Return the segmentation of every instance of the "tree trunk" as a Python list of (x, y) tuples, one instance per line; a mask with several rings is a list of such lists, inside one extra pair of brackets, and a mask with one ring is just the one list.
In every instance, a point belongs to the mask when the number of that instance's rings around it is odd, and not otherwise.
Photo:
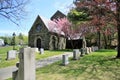
[(86, 41), (85, 36), (83, 36), (82, 47), (82, 48), (86, 48)]
[(108, 37), (109, 44), (108, 42), (109, 47), (107, 48), (111, 48), (111, 46), (112, 38), (110, 34)]
[(98, 48), (101, 49), (101, 34), (99, 30), (98, 33)]
[(117, 8), (116, 11), (116, 16), (117, 14), (116, 19), (117, 23), (118, 35), (118, 50), (117, 48), (118, 52), (116, 57), (119, 58), (120, 58), (120, 0), (117, 0), (116, 7)]
[(107, 49), (107, 38), (105, 34), (103, 32), (104, 41), (105, 45), (105, 49)]

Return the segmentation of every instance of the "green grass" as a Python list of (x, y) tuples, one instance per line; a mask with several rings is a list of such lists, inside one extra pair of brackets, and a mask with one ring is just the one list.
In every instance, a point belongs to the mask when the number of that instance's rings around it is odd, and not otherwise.
[(48, 57), (57, 55), (61, 54), (65, 52), (70, 52), (72, 50), (52, 50), (54, 51), (50, 50), (46, 50), (45, 49), (44, 54), (40, 55), (40, 53), (36, 53), (36, 60), (38, 60)]
[[(9, 66), (15, 65), (15, 64), (18, 60), (18, 58), (14, 60), (6, 60), (7, 56), (7, 53), (8, 51), (13, 49), (13, 47), (12, 46), (8, 46), (6, 47), (0, 47), (0, 68), (3, 68)], [(20, 47), (16, 47), (16, 50), (20, 49), (18, 48)]]
[[(18, 59), (18, 57), (14, 60), (6, 60), (7, 56), (7, 53), (8, 51), (13, 49), (13, 47), (11, 46), (7, 46), (9, 47), (0, 47), (0, 68), (2, 68), (10, 66), (14, 66), (16, 63), (16, 62), (20, 61)], [(35, 53), (36, 57), (36, 60), (38, 60), (52, 56), (61, 54), (65, 52), (68, 52), (70, 50), (65, 50), (53, 51), (45, 50), (44, 54), (40, 55), (39, 53)], [(16, 47), (16, 50), (19, 50), (20, 47)]]
[(70, 60), (70, 64), (69, 64), (66, 66), (62, 66), (61, 64), (62, 62), (60, 61), (50, 65), (46, 66), (42, 68), (37, 69), (36, 73), (36, 77), (37, 79), (35, 80), (120, 80), (120, 59), (115, 59), (116, 54), (117, 54), (115, 50), (100, 50), (96, 52), (94, 52), (91, 54), (87, 55), (83, 57), (79, 60), (72, 60), (72, 57)]

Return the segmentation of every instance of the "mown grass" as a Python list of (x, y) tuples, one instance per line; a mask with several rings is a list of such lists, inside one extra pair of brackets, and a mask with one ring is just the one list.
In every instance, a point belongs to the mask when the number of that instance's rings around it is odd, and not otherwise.
[(65, 52), (69, 52), (73, 50), (46, 50), (45, 49), (44, 54), (40, 55), (40, 53), (36, 53), (36, 60), (38, 60), (52, 56), (59, 55)]
[[(9, 50), (12, 50), (13, 48), (12, 46), (7, 46), (7, 47), (0, 47), (0, 68), (10, 67), (9, 66), (15, 66), (16, 62), (18, 62), (19, 60), (18, 57), (15, 59), (14, 60), (6, 60), (7, 57), (7, 53)], [(47, 58), (47, 57), (54, 56), (54, 55), (58, 55), (64, 53), (64, 52), (68, 52), (69, 50), (58, 50), (58, 51), (50, 51), (50, 50), (45, 50), (44, 54), (40, 55), (40, 53), (35, 53), (36, 56), (36, 60), (40, 60), (40, 59)], [(19, 50), (20, 47), (16, 47), (16, 50)], [(18, 55), (17, 56), (18, 56)]]
[(83, 57), (79, 59), (81, 60), (72, 60), (72, 58), (69, 59), (70, 62), (71, 63), (66, 66), (62, 66), (61, 64), (62, 62), (60, 61), (50, 65), (46, 66), (42, 68), (37, 69), (36, 74), (36, 80), (120, 80), (120, 59), (115, 59), (115, 57), (117, 53), (115, 50), (100, 50), (96, 52), (91, 53), (93, 54), (86, 55)]
[[(18, 60), (18, 58), (17, 58), (13, 60), (6, 60), (7, 56), (7, 53), (8, 51), (13, 49), (13, 47), (12, 46), (9, 46), (5, 47), (0, 47), (0, 68), (3, 68), (9, 66), (15, 65), (15, 64)], [(18, 46), (14, 48), (16, 48), (17, 51), (19, 48)]]

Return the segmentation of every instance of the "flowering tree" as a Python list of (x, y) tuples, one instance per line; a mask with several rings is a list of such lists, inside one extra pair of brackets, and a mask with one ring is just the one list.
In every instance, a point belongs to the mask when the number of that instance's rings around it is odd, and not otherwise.
[(64, 36), (69, 40), (71, 40), (70, 43), (71, 41), (71, 45), (73, 49), (75, 47), (72, 40), (79, 39), (79, 38), (81, 34), (77, 32), (79, 31), (77, 29), (73, 27), (72, 23), (66, 18), (59, 18), (54, 20), (53, 20), (56, 24), (54, 28), (52, 29), (57, 28), (57, 32), (59, 35), (63, 35)]
[[(89, 15), (92, 17), (90, 25), (92, 25), (97, 32), (99, 36), (99, 42), (98, 40), (99, 46), (100, 49), (101, 45), (100, 41), (101, 43), (100, 39), (101, 41), (100, 37), (101, 39), (101, 33), (108, 34), (110, 34), (112, 32), (111, 29), (114, 29), (113, 33), (117, 28), (118, 34), (118, 53), (117, 58), (120, 58), (120, 41), (119, 43), (120, 39), (120, 0), (112, 0), (114, 1), (106, 0), (99, 0), (83, 1), (79, 0), (79, 1), (77, 0), (77, 2), (75, 2), (76, 6), (80, 8), (81, 7), (87, 7), (89, 10)], [(114, 25), (115, 27), (113, 28), (108, 25)]]
[(57, 19), (53, 20), (56, 24), (56, 28), (58, 29), (59, 34), (63, 33), (63, 35), (67, 38), (68, 38), (72, 39), (73, 37), (74, 31), (73, 33), (72, 27), (72, 23), (70, 22), (69, 21), (67, 18), (59, 18), (56, 20)]
[[(85, 39), (84, 35), (91, 30), (88, 29), (87, 23), (83, 23), (79, 26), (74, 25), (66, 18), (58, 18), (58, 19), (53, 21), (56, 23), (56, 27), (58, 31), (57, 30), (58, 34), (62, 34), (62, 32), (64, 36), (70, 40), (71, 40), (71, 44), (74, 49), (74, 43), (73, 45), (72, 40), (76, 39), (80, 39), (81, 37)], [(83, 43), (85, 43), (85, 44), (81, 44), (84, 45), (83, 47), (85, 48), (86, 46), (86, 42), (84, 39)], [(52, 29), (53, 30), (55, 27)]]

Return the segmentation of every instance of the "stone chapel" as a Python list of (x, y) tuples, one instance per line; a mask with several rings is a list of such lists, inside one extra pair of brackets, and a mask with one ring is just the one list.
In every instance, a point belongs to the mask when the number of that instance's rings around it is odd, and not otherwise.
[(58, 50), (65, 49), (66, 47), (66, 38), (64, 37), (64, 33), (59, 33), (57, 27), (56, 29), (55, 24), (52, 20), (54, 19), (66, 17), (62, 12), (58, 11), (51, 17), (51, 20), (50, 20), (38, 15), (30, 30), (29, 31), (29, 36), (28, 45), (31, 47), (36, 47), (40, 49), (41, 48), (43, 48), (49, 50)]

